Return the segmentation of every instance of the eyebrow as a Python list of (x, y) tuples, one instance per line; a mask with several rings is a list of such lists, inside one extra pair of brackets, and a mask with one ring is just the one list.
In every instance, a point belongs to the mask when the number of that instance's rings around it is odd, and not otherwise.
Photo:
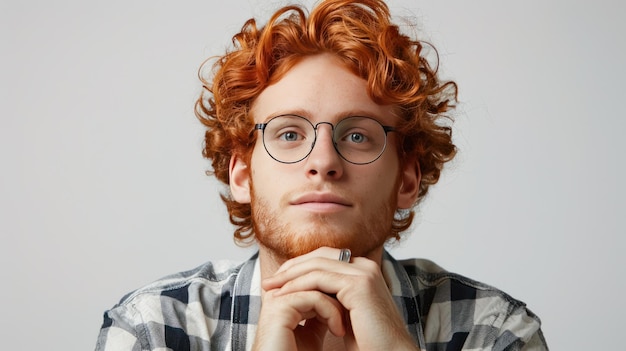
[[(359, 109), (353, 109), (340, 112), (330, 116), (329, 120), (340, 120), (348, 117), (359, 116), (367, 117), (372, 118), (378, 121), (382, 124), (387, 123), (382, 120), (383, 116), (380, 115), (367, 110)], [(315, 113), (305, 109), (287, 109), (276, 111), (268, 115), (264, 118), (262, 123), (267, 123), (271, 119), (277, 116), (284, 115), (296, 115), (311, 120)], [(391, 117), (396, 117), (395, 112)]]

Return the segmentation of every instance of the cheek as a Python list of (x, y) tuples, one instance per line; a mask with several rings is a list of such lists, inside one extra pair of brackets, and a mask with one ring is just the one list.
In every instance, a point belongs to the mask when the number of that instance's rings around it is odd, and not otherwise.
[(266, 184), (260, 182), (266, 181), (267, 177), (271, 177), (272, 166), (271, 162), (274, 161), (268, 157), (262, 145), (257, 145), (253, 151), (251, 156), (250, 165), (251, 163), (252, 178), (259, 184)]
[(251, 160), (251, 179), (254, 186), (254, 193), (258, 196), (267, 199), (276, 197), (283, 193), (290, 188), (289, 177), (287, 177), (287, 171), (284, 169), (285, 165), (279, 163), (269, 157), (264, 149), (258, 150), (258, 149), (253, 152)]
[(398, 185), (398, 172), (391, 172), (393, 166), (389, 165), (390, 168), (381, 168), (371, 172), (358, 171), (352, 173), (355, 175), (352, 179), (353, 184), (350, 186), (361, 201), (367, 206), (376, 207), (380, 205), (380, 203), (389, 201), (390, 197), (395, 197)]
[(395, 198), (397, 195), (398, 189), (400, 182), (398, 166), (397, 162), (390, 162), (378, 173), (371, 178), (375, 180), (367, 189), (374, 189), (372, 196), (376, 198), (377, 201), (389, 201), (390, 198)]

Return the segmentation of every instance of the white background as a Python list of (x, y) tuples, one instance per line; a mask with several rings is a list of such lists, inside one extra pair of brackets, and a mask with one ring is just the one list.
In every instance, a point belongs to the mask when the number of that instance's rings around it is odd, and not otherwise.
[[(93, 350), (103, 312), (125, 293), (162, 276), (217, 259), (243, 260), (254, 251), (235, 247), (216, 181), (203, 174), (209, 163), (201, 158), (202, 127), (191, 111), (200, 88), (195, 72), (204, 58), (222, 53), (246, 18), (257, 15), (263, 22), (282, 2), (240, 1), (1, 1), (1, 62), (0, 195), (2, 348), (9, 350)], [(427, 257), (452, 270), (496, 286), (524, 301), (543, 319), (546, 338), (553, 350), (621, 350), (626, 290), (624, 282), (625, 219), (624, 152), (626, 57), (624, 5), (617, 1), (574, 2), (570, 1), (389, 1), (394, 14), (414, 18), (422, 35), (440, 50), (442, 75), (459, 83), (461, 104), (457, 116), (455, 138), (461, 152), (420, 208), (419, 220), (408, 240), (392, 252), (398, 257)]]

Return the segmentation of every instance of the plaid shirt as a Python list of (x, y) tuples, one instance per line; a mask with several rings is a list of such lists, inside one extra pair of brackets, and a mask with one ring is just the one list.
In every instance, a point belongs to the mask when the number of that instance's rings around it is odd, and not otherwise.
[[(166, 277), (125, 296), (120, 303), (104, 314), (104, 320), (96, 345), (96, 351), (127, 350), (251, 350), (261, 306), (260, 269), (257, 253), (248, 261), (238, 264), (223, 261), (208, 263), (189, 271)], [(418, 259), (397, 261), (386, 252), (383, 258), (382, 271), (408, 330), (421, 350), (547, 350), (538, 318), (521, 302), (494, 288), (446, 271), (429, 261)]]

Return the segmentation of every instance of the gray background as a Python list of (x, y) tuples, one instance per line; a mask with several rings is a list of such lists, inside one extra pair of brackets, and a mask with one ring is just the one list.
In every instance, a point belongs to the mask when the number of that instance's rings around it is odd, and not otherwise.
[[(282, 2), (240, 1), (2, 1), (0, 7), (1, 66), (0, 195), (2, 349), (86, 350), (94, 346), (103, 311), (114, 304), (124, 293), (169, 273), (191, 268), (210, 259), (245, 259), (254, 251), (234, 246), (225, 210), (217, 197), (221, 186), (203, 173), (209, 164), (200, 157), (202, 130), (191, 109), (200, 88), (195, 71), (207, 56), (221, 54), (246, 18), (257, 16), (264, 21)], [(624, 6), (618, 1), (573, 2), (569, 1), (405, 1), (389, 1), (393, 14), (415, 18), (420, 32), (439, 49), (443, 76), (459, 82), (461, 104), (457, 115), (455, 139), (461, 152), (419, 210), (419, 218), (409, 238), (392, 252), (398, 257), (427, 257), (452, 270), (494, 285), (525, 301), (543, 320), (547, 338), (553, 350), (620, 349), (626, 290), (624, 282), (625, 190), (623, 112), (626, 52)]]

